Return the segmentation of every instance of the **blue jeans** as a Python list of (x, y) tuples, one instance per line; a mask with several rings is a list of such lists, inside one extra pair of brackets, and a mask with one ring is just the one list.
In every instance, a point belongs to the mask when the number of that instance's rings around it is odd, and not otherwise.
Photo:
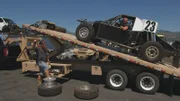
[(39, 61), (38, 64), (40, 71), (41, 75), (43, 75), (45, 70), (48, 70), (49, 68), (47, 63), (43, 61)]

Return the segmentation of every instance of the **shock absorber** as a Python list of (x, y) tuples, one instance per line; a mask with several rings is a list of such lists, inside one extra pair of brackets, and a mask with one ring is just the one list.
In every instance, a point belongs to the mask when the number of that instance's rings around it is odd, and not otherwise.
[(179, 65), (180, 53), (179, 49), (176, 49), (173, 55), (173, 59), (172, 64), (174, 67), (179, 68)]

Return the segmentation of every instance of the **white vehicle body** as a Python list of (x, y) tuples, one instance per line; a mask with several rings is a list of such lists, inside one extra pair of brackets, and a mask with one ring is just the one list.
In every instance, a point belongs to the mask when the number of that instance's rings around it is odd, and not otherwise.
[(0, 31), (2, 31), (2, 29), (4, 26), (13, 25), (17, 25), (15, 22), (10, 19), (4, 17), (0, 17)]
[(4, 19), (4, 17), (0, 17), (0, 31), (2, 31), (2, 29), (5, 25), (9, 25), (8, 24)]
[(142, 19), (141, 19), (137, 17), (136, 16), (135, 21), (133, 25), (132, 31), (148, 31), (146, 32), (156, 33), (158, 25), (158, 22), (150, 20)]

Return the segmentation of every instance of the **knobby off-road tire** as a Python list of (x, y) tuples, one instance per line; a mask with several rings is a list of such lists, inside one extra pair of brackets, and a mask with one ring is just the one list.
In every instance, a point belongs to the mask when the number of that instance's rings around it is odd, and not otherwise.
[(61, 92), (62, 94), (62, 85), (58, 83), (55, 84), (57, 85), (51, 88), (49, 88), (45, 87), (42, 83), (38, 88), (38, 94), (41, 96), (47, 97), (59, 95)]
[(153, 42), (149, 41), (150, 42), (146, 42), (145, 45), (144, 43), (140, 49), (140, 53), (142, 58), (143, 59), (150, 62), (156, 62), (162, 60), (163, 56), (164, 58), (164, 52), (165, 54), (164, 49), (161, 44), (157, 42)]
[(92, 42), (95, 38), (95, 32), (93, 26), (89, 25), (91, 24), (83, 23), (85, 24), (81, 24), (77, 27), (76, 32), (76, 38), (81, 41), (86, 42)]
[(74, 96), (77, 98), (87, 100), (94, 99), (98, 97), (99, 95), (99, 88), (93, 85), (83, 85), (76, 87), (74, 90)]
[(136, 88), (142, 93), (149, 94), (153, 94), (159, 89), (160, 83), (159, 78), (155, 75), (151, 73), (144, 72), (140, 74), (136, 77)]
[(115, 90), (120, 90), (121, 91), (125, 89), (127, 85), (128, 81), (128, 78), (126, 74), (122, 71), (118, 69), (116, 69), (111, 71), (107, 74), (106, 79), (106, 84), (108, 88)]

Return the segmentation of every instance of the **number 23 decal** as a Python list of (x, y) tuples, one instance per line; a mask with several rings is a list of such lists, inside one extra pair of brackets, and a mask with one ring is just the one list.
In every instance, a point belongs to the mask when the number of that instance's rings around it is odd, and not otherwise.
[(154, 31), (156, 27), (156, 22), (150, 21), (146, 21), (146, 23), (145, 30), (149, 31), (154, 32)]

